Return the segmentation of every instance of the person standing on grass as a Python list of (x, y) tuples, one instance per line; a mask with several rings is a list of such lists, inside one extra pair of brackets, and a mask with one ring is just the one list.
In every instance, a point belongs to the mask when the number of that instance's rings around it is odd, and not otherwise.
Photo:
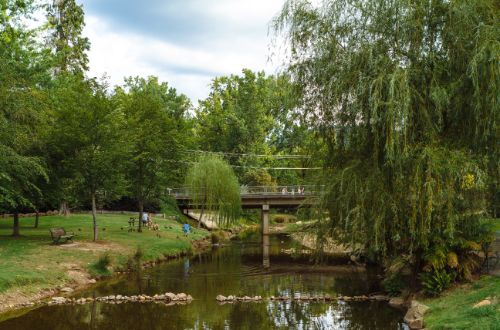
[(190, 230), (190, 225), (186, 223), (184, 224), (183, 225), (183, 231), (185, 236), (187, 236), (189, 234)]

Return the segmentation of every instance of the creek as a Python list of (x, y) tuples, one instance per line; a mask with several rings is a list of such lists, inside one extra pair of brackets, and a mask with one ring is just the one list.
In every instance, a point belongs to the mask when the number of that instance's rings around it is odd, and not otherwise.
[(0, 330), (43, 329), (142, 329), (146, 330), (161, 329), (404, 329), (402, 322), (403, 312), (392, 308), (384, 301), (354, 301), (309, 302), (286, 301), (241, 302), (220, 304), (215, 299), (217, 295), (256, 296), (268, 297), (272, 296), (329, 295), (333, 297), (340, 295), (350, 296), (366, 294), (379, 291), (380, 276), (373, 270), (360, 271), (354, 267), (330, 263), (319, 265), (311, 264), (309, 255), (289, 254), (292, 249), (303, 250), (286, 235), (270, 235), (268, 249), (262, 248), (260, 235), (250, 235), (244, 239), (216, 248), (209, 252), (161, 264), (149, 269), (100, 282), (90, 289), (77, 293), (75, 297), (96, 297), (119, 294), (126, 296), (142, 294), (153, 295), (168, 292), (178, 293), (183, 292), (192, 295), (194, 300), (187, 304), (174, 304), (129, 302), (118, 304), (95, 302), (79, 305), (42, 306), (17, 317), (0, 323)]

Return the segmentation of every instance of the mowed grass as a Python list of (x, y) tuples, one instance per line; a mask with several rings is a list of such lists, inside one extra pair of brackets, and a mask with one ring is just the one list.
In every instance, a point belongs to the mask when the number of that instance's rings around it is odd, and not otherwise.
[(493, 225), (494, 230), (500, 232), (500, 219), (492, 219)]
[[(429, 329), (452, 329), (456, 330), (463, 329), (492, 330), (496, 330), (500, 329), (500, 277), (489, 276), (486, 276), (475, 282), (450, 291), (437, 298), (431, 299), (424, 301), (431, 309), (425, 316), (425, 326)], [(476, 308), (472, 308), (475, 304), (487, 298), (492, 301), (492, 305)]]
[[(111, 256), (111, 267), (116, 269), (124, 266), (129, 258), (140, 248), (143, 253), (143, 261), (155, 260), (184, 253), (190, 251), (192, 247), (191, 242), (209, 235), (206, 231), (193, 228), (189, 236), (185, 237), (182, 231), (182, 225), (171, 220), (157, 218), (153, 220), (161, 226), (158, 232), (144, 229), (142, 233), (128, 231), (128, 220), (131, 215), (98, 215), (99, 237), (98, 242), (92, 242), (92, 216), (87, 214), (76, 214), (68, 217), (58, 216), (48, 216), (40, 217), (38, 229), (33, 228), (34, 224), (34, 218), (20, 218), (21, 230), (21, 237), (14, 238), (10, 236), (12, 232), (12, 218), (0, 218), (0, 294), (14, 290), (24, 293), (32, 293), (44, 289), (67, 283), (72, 280), (71, 270), (77, 270), (91, 272), (92, 265), (107, 252)], [(62, 227), (75, 233), (74, 244), (52, 245), (49, 228)]]

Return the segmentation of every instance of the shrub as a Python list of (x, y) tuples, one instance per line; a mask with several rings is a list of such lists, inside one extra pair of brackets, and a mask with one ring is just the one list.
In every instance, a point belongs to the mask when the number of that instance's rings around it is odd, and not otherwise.
[(286, 220), (285, 216), (280, 215), (276, 215), (274, 218), (274, 222), (277, 223), (279, 223), (280, 224), (285, 222)]
[(215, 233), (211, 233), (211, 240), (212, 244), (218, 244), (220, 240), (220, 237)]
[(177, 215), (181, 214), (181, 213), (180, 209), (179, 209), (175, 199), (173, 196), (166, 196), (162, 199), (161, 204), (161, 213), (168, 215)]
[(444, 290), (448, 288), (455, 278), (455, 274), (453, 271), (447, 272), (445, 269), (437, 270), (436, 269), (431, 272), (425, 273), (420, 274), (421, 283), (423, 287), (425, 292), (429, 295), (434, 296), (438, 295)]
[(100, 270), (105, 271), (107, 271), (111, 263), (111, 256), (107, 252), (105, 253), (99, 257), (98, 261), (95, 263), (95, 267)]
[(90, 265), (90, 272), (95, 275), (103, 276), (107, 276), (111, 274), (108, 268), (111, 264), (112, 260), (110, 255), (107, 251), (106, 253), (102, 254), (99, 258), (95, 263)]
[(382, 284), (386, 292), (391, 296), (396, 296), (400, 295), (403, 290), (405, 289), (406, 285), (402, 278), (400, 274), (395, 274), (388, 277), (383, 280)]

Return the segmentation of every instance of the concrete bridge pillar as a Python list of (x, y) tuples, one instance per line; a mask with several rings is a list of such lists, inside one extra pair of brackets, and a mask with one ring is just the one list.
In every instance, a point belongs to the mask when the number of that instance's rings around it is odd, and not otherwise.
[(262, 230), (262, 234), (264, 235), (268, 235), (269, 233), (269, 204), (264, 204), (263, 203), (261, 212)]

